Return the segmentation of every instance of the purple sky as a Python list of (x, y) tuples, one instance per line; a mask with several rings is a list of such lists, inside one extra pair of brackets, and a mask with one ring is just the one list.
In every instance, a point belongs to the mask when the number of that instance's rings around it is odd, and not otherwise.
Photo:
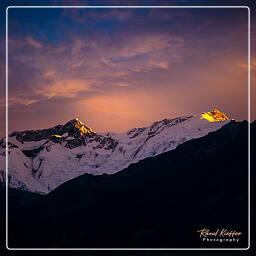
[[(247, 71), (247, 8), (239, 9), (9, 9), (9, 131), (18, 130), (47, 128), (77, 117), (96, 131), (110, 131), (121, 132), (131, 128), (144, 126), (161, 119), (204, 112), (217, 108), (233, 118), (240, 120), (247, 119)], [(3, 116), (5, 103), (4, 97), (0, 97), (0, 112)], [(256, 62), (252, 58), (252, 70), (255, 70)], [(256, 118), (256, 113), (252, 111), (252, 119)], [(0, 61), (1, 70), (5, 63)], [(254, 74), (251, 83), (255, 82)]]

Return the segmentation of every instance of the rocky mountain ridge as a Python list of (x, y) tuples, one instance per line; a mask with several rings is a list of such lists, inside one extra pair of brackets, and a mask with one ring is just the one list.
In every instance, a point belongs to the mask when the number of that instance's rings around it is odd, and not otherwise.
[[(216, 122), (210, 121), (201, 114), (161, 120), (153, 123), (150, 127), (134, 128), (125, 133), (97, 133), (83, 123), (77, 118), (71, 120), (63, 125), (58, 125), (48, 129), (14, 132), (8, 136), (8, 181), (10, 187), (17, 188), (24, 190), (41, 193), (47, 193), (66, 181), (86, 173), (97, 175), (105, 173), (110, 174), (117, 172), (142, 159), (155, 156), (174, 149), (180, 144), (188, 140), (204, 136), (210, 132), (220, 128), (230, 120), (219, 121), (216, 117)], [(6, 138), (0, 142), (0, 179), (3, 185), (5, 181), (5, 156)]]

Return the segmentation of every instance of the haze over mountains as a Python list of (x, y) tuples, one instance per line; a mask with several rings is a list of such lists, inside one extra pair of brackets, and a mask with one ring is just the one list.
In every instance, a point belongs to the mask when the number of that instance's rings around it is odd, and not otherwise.
[[(86, 173), (97, 175), (106, 173), (112, 174), (122, 170), (130, 165), (143, 159), (161, 154), (174, 149), (179, 145), (189, 140), (207, 135), (208, 133), (219, 129), (230, 121), (228, 117), (223, 113), (217, 110), (200, 114), (174, 118), (155, 122), (151, 126), (140, 128), (135, 128), (130, 130), (125, 133), (97, 133), (78, 119), (73, 119), (63, 125), (58, 125), (49, 129), (20, 131), (14, 132), (8, 136), (8, 179), (10, 187), (40, 193), (48, 193), (66, 181)], [(0, 179), (3, 185), (5, 182), (5, 153), (6, 139), (0, 141)]]

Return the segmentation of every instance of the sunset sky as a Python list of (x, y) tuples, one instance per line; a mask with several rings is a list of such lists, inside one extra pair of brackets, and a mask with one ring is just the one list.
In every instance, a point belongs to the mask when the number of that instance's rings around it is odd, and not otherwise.
[[(199, 113), (217, 108), (231, 117), (239, 120), (248, 119), (247, 108), (248, 68), (247, 64), (248, 26), (248, 8), (232, 9), (180, 9), (174, 8), (112, 9), (87, 8), (79, 9), (69, 8), (47, 9), (11, 8), (8, 13), (9, 33), (9, 131), (29, 129), (41, 129), (64, 123), (72, 118), (77, 117), (96, 131), (107, 131), (122, 132), (134, 127), (146, 126), (157, 120)], [(5, 103), (3, 96), (0, 100), (1, 111), (3, 112)], [(252, 69), (256, 63), (252, 60)]]

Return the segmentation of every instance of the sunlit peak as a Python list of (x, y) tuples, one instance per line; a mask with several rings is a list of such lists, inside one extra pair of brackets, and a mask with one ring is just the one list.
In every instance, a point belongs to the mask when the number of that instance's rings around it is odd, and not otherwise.
[(213, 122), (220, 121), (230, 120), (230, 118), (222, 112), (218, 110), (214, 109), (214, 110), (210, 112), (206, 112), (202, 113), (200, 119), (205, 119), (209, 121), (209, 122)]
[(75, 129), (76, 127), (79, 131), (80, 135), (88, 134), (93, 133), (97, 133), (89, 127), (85, 125), (83, 125), (85, 124), (76, 117), (75, 120), (76, 121), (75, 124)]

